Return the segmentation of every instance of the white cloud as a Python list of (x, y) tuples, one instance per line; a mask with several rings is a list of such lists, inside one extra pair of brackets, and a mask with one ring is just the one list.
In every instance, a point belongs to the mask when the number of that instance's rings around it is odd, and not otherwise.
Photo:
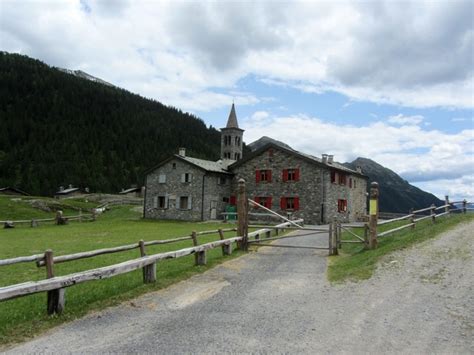
[(424, 119), (424, 117), (420, 115), (406, 116), (405, 116), (401, 114), (397, 114), (399, 115), (391, 116), (387, 119), (389, 123), (393, 123), (399, 125), (417, 125), (421, 123)]
[(265, 1), (249, 2), (178, 2), (100, 1), (96, 0), (23, 2), (6, 0), (2, 2), (0, 27), (3, 50), (25, 53), (57, 66), (84, 70), (115, 84), (184, 109), (201, 109), (203, 97), (217, 100), (209, 103), (211, 108), (221, 104), (219, 89), (232, 90), (240, 79), (252, 73), (268, 83), (282, 83), (308, 93), (335, 91), (346, 95), (351, 99), (418, 107), (445, 106), (463, 108), (473, 107), (473, 40), (472, 19), (473, 3), (469, 1), (436, 2), (280, 2), (276, 4)]

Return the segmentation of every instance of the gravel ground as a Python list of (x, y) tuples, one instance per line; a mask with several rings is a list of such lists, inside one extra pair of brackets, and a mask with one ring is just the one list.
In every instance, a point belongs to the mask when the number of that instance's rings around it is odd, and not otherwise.
[[(42, 336), (9, 350), (12, 353), (64, 352), (85, 353), (117, 353), (140, 352), (168, 353), (361, 353), (474, 353), (474, 324), (473, 237), (474, 221), (414, 247), (392, 254), (383, 260), (372, 279), (363, 282), (330, 285), (325, 278), (327, 252), (304, 249), (262, 248), (257, 252), (227, 262), (207, 272), (163, 290), (143, 296), (120, 306), (111, 308), (59, 327)], [(282, 244), (325, 245), (328, 237), (320, 235), (280, 241)]]

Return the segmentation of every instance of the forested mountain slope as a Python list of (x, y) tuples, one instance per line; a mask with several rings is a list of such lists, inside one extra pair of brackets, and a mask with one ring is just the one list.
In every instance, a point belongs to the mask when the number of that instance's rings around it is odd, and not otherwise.
[(142, 183), (143, 171), (154, 165), (181, 146), (186, 147), (188, 154), (201, 158), (219, 159), (220, 133), (212, 127), (208, 128), (202, 120), (179, 110), (115, 87), (106, 85), (72, 75), (25, 56), (0, 51), (0, 186), (14, 186), (33, 194), (51, 195), (61, 185), (71, 184), (81, 187), (89, 187), (91, 191), (116, 192), (123, 187)]

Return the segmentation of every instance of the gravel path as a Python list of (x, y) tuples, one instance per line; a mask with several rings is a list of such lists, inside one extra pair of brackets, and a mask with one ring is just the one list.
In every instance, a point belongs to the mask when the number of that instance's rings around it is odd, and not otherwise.
[[(120, 306), (111, 308), (59, 327), (44, 335), (10, 350), (11, 353), (55, 352), (104, 353), (150, 352), (157, 353), (339, 353), (343, 352), (386, 353), (474, 353), (474, 290), (473, 271), (474, 221), (412, 248), (395, 253), (385, 258), (371, 280), (332, 286), (325, 280), (326, 252), (304, 249), (262, 248), (257, 252), (227, 262), (207, 272), (163, 290), (143, 296)], [(325, 245), (327, 236), (322, 235), (281, 241), (286, 244)]]

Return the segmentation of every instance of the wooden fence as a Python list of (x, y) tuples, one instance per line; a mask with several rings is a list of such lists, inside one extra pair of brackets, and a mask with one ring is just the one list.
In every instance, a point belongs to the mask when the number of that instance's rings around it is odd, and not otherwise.
[[(0, 260), (0, 266), (9, 265), (26, 262), (36, 262), (37, 267), (46, 267), (46, 279), (38, 281), (30, 281), (0, 288), (0, 301), (3, 301), (40, 292), (47, 292), (47, 314), (62, 313), (65, 303), (65, 288), (84, 282), (108, 278), (130, 272), (141, 268), (143, 272), (143, 279), (144, 283), (156, 282), (156, 261), (177, 258), (195, 254), (195, 265), (205, 265), (207, 260), (205, 251), (221, 247), (223, 255), (230, 255), (232, 251), (232, 244), (236, 241), (241, 249), (246, 250), (249, 236), (255, 238), (264, 233), (269, 235), (269, 231), (274, 230), (278, 231), (292, 225), (288, 222), (277, 225), (274, 229), (265, 228), (248, 233), (244, 225), (245, 219), (240, 219), (238, 228), (231, 228), (197, 232), (194, 231), (188, 235), (171, 239), (147, 241), (141, 240), (137, 243), (115, 247), (82, 252), (73, 254), (54, 256), (52, 249), (44, 251), (46, 253)], [(112, 265), (62, 276), (54, 276), (54, 264), (94, 257), (100, 255), (126, 251), (139, 248), (141, 257)], [(193, 246), (188, 248), (148, 255), (145, 248), (149, 246), (179, 242), (191, 239)], [(201, 235), (218, 234), (219, 240), (199, 245), (198, 240)], [(245, 230), (244, 235), (224, 239), (224, 232), (237, 232), (239, 228)]]
[(47, 218), (42, 218), (38, 219), (34, 218), (21, 220), (4, 220), (0, 221), (0, 224), (7, 228), (11, 228), (18, 224), (30, 224), (31, 227), (38, 227), (40, 223), (49, 222), (53, 222), (57, 224), (65, 224), (58, 221), (66, 222), (67, 221), (77, 221), (81, 222), (86, 221), (92, 221), (96, 219), (96, 213), (82, 213), (82, 210), (80, 210), (78, 215), (66, 216)]
[[(378, 210), (379, 191), (377, 182), (371, 184), (369, 208), (369, 222), (361, 225), (349, 225), (340, 223), (335, 220), (333, 229), (335, 233), (334, 239), (339, 246), (344, 243), (363, 243), (369, 249), (373, 249), (377, 247), (378, 239), (389, 236), (396, 232), (400, 231), (407, 228), (415, 228), (418, 222), (428, 219), (435, 223), (438, 218), (454, 213), (465, 213), (470, 210), (474, 210), (473, 208), (468, 208), (469, 201), (465, 200), (459, 201), (450, 201), (449, 196), (445, 196), (445, 204), (441, 206), (432, 205), (427, 207), (416, 210), (412, 209), (405, 215), (399, 215), (393, 218), (384, 220), (379, 219), (380, 213)], [(378, 227), (390, 224), (396, 222), (402, 222), (403, 224), (382, 232), (378, 232)], [(341, 240), (341, 231), (344, 230), (356, 238), (358, 240)], [(351, 228), (363, 228), (364, 234), (363, 236), (356, 234)]]

